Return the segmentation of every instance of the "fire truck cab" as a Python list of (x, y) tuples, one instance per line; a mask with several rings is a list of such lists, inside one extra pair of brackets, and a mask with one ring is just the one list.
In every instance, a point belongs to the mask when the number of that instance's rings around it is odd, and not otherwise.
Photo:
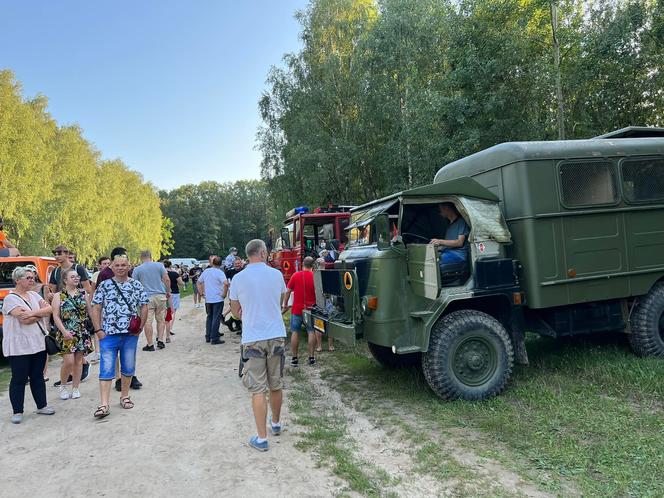
[[(331, 244), (337, 248), (337, 254), (343, 250), (348, 240), (345, 230), (349, 223), (351, 206), (332, 206), (320, 207), (311, 210), (307, 207), (296, 207), (288, 212), (271, 258), (271, 265), (283, 273), (285, 281), (288, 282), (292, 274), (301, 269), (303, 259), (308, 256), (318, 258), (322, 248), (329, 248)], [(326, 263), (326, 267), (333, 268), (333, 262)]]

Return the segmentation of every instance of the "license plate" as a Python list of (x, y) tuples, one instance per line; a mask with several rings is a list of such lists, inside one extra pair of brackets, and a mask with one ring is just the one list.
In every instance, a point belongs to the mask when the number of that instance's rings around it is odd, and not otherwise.
[(314, 318), (314, 329), (315, 329), (323, 333), (325, 332), (325, 325), (323, 320), (321, 319), (316, 318), (315, 320)]

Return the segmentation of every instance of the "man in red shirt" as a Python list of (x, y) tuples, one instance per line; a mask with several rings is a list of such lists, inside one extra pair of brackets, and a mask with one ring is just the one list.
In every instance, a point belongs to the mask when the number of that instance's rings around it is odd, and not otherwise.
[[(303, 326), (303, 310), (310, 308), (316, 303), (313, 273), (314, 261), (313, 257), (306, 257), (303, 262), (303, 270), (293, 274), (287, 285), (287, 291), (284, 295), (282, 306), (284, 313), (289, 308), (288, 303), (292, 292), (293, 294), (293, 303), (291, 311), (291, 321), (290, 325), (291, 333), (291, 351), (292, 355), (291, 366), (298, 367), (298, 356), (299, 334)], [(309, 365), (314, 365), (316, 360), (314, 354), (316, 343), (316, 339), (313, 327), (307, 328), (308, 338), (308, 343)]]

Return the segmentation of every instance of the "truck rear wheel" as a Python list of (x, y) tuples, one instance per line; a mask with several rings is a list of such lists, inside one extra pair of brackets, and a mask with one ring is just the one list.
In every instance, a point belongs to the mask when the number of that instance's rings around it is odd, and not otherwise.
[(513, 365), (513, 347), (508, 334), (500, 322), (484, 312), (472, 310), (459, 310), (451, 313), (438, 320), (432, 329), (428, 351), (422, 355), (422, 366), (425, 377), (432, 390), (440, 397), (447, 400), (459, 399), (470, 400), (482, 400), (498, 395), (503, 391), (510, 377)]
[(419, 365), (421, 361), (421, 353), (396, 354), (388, 347), (382, 346), (369, 342), (368, 343), (368, 348), (375, 360), (383, 366), (389, 368), (394, 368), (411, 367)]
[(664, 357), (664, 283), (661, 282), (654, 285), (650, 291), (641, 299), (633, 313), (631, 320), (631, 332), (629, 339), (632, 349), (638, 356), (645, 357)]

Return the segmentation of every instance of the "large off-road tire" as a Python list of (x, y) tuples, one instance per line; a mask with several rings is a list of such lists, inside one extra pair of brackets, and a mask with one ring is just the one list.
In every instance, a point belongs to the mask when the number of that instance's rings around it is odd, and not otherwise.
[(653, 286), (649, 292), (639, 300), (630, 320), (631, 332), (629, 339), (632, 349), (638, 356), (645, 357), (664, 357), (664, 282), (659, 282)]
[(483, 312), (471, 310), (459, 310), (451, 313), (439, 319), (432, 329), (428, 351), (422, 354), (422, 368), (426, 379), (432, 390), (443, 399), (483, 400), (500, 394), (504, 389), (511, 375), (514, 358), (513, 347), (509, 336), (502, 324), (494, 318)]
[(368, 348), (375, 360), (383, 366), (389, 368), (400, 368), (418, 366), (421, 361), (421, 353), (398, 354), (394, 354), (390, 348), (368, 342)]

